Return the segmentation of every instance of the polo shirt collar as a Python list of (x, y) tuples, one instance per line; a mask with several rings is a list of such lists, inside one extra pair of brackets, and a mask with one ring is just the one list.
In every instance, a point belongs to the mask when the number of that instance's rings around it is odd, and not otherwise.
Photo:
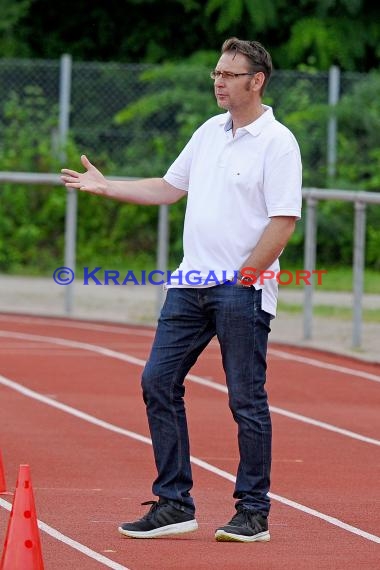
[[(268, 123), (273, 122), (275, 119), (273, 113), (272, 107), (267, 105), (263, 105), (265, 112), (257, 119), (251, 123), (241, 128), (246, 130), (253, 136), (258, 136), (262, 131)], [(232, 119), (229, 111), (222, 116), (220, 123), (222, 125), (224, 125), (224, 129), (226, 132), (232, 129)]]

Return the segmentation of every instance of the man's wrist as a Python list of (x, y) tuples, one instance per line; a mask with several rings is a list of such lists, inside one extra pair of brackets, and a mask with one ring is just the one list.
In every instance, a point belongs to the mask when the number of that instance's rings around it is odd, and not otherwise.
[(243, 269), (238, 271), (238, 280), (240, 284), (247, 287), (251, 286), (256, 282), (258, 277), (258, 273), (256, 269), (254, 268), (249, 267), (249, 268), (244, 267)]

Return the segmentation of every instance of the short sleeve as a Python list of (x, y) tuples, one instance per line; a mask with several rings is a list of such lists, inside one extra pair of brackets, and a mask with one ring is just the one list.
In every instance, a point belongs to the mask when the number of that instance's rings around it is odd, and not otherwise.
[(194, 137), (192, 137), (176, 159), (169, 168), (163, 178), (174, 187), (184, 191), (188, 191), (191, 165), (193, 157), (193, 152), (194, 146), (193, 141)]
[(295, 140), (282, 154), (275, 156), (267, 166), (266, 164), (264, 180), (264, 193), (267, 210), (269, 217), (278, 216), (295, 216), (298, 220), (301, 216), (302, 200), (302, 166), (300, 153), (298, 145)]

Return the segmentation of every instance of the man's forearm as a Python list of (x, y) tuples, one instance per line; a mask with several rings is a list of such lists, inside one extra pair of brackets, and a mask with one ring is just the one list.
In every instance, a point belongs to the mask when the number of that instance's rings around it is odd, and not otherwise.
[(103, 194), (107, 197), (126, 202), (147, 205), (172, 204), (187, 194), (185, 192), (175, 188), (169, 184), (162, 178), (149, 178), (147, 179), (117, 181), (107, 179), (107, 184)]
[(149, 205), (170, 204), (176, 202), (188, 193), (171, 185), (162, 178), (151, 178), (135, 180), (125, 180), (117, 181), (106, 178), (88, 159), (85, 155), (81, 155), (81, 160), (86, 172), (80, 172), (66, 168), (61, 171), (61, 178), (67, 188), (78, 189), (85, 192), (106, 197), (113, 199), (132, 203)]

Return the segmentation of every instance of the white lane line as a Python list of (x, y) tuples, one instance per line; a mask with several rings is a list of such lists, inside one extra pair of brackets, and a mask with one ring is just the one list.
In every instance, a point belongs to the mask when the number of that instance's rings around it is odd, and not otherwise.
[[(367, 532), (363, 530), (348, 524), (334, 517), (327, 515), (309, 507), (302, 505), (302, 511), (312, 516), (316, 517), (342, 529), (362, 537), (370, 541), (380, 544), (380, 537)], [(289, 507), (298, 508), (298, 504), (291, 500), (284, 498), (272, 493), (270, 493), (272, 499), (279, 501), (281, 498), (281, 502)]]
[[(28, 324), (36, 323), (42, 325), (81, 329), (86, 330), (112, 333), (125, 335), (128, 334), (153, 338), (156, 330), (149, 330), (128, 325), (100, 324), (90, 322), (86, 323), (69, 320), (49, 318), (33, 317), (19, 317), (12, 314), (9, 315), (0, 315), (0, 321), (9, 322), (10, 317), (13, 322)], [(281, 350), (273, 349), (269, 346), (268, 353), (274, 356), (315, 367), (321, 368), (344, 374), (366, 379), (380, 383), (380, 375), (378, 375), (359, 370), (338, 365), (307, 357), (305, 357)]]
[[(28, 397), (53, 407), (92, 424), (110, 431), (130, 438), (146, 444), (152, 445), (150, 438), (129, 430), (120, 427), (95, 417), (82, 411), (47, 397), (24, 386), (0, 375), (0, 383)], [(275, 500), (288, 506), (318, 518), (333, 525), (373, 542), (380, 543), (380, 537), (369, 533), (363, 530), (343, 522), (336, 518), (276, 494), (270, 492), (270, 497)], [(205, 470), (232, 482), (236, 481), (235, 476), (213, 465), (194, 456), (191, 456), (191, 462), (196, 465)]]
[(350, 368), (343, 366), (325, 362), (311, 358), (298, 355), (296, 355), (275, 349), (269, 349), (270, 354), (287, 360), (291, 360), (300, 363), (348, 375), (364, 378), (376, 382), (380, 382), (380, 376), (360, 370)]
[(270, 406), (271, 412), (273, 412), (286, 417), (292, 419), (309, 424), (350, 438), (363, 442), (378, 446), (380, 446), (380, 440), (368, 437), (327, 423), (304, 416), (300, 414), (291, 412), (274, 406)]
[(49, 343), (72, 348), (94, 352), (102, 355), (120, 360), (140, 366), (144, 366), (146, 361), (141, 359), (100, 346), (82, 342), (69, 340), (61, 338), (33, 334), (4, 331), (0, 331), (0, 337), (21, 339), (34, 342), (40, 342)]
[[(350, 431), (328, 423), (324, 422), (296, 413), (274, 406), (270, 405), (271, 412), (281, 415), (294, 420), (298, 421), (345, 436), (362, 442), (378, 446), (380, 446), (380, 440), (374, 439), (355, 432)], [(187, 378), (195, 383), (217, 390), (224, 393), (228, 393), (226, 386), (200, 377), (192, 374), (188, 374)]]
[[(4, 331), (0, 331), (0, 337), (16, 338), (34, 342), (41, 342), (54, 344), (77, 349), (90, 351), (108, 357), (124, 361), (141, 367), (145, 366), (146, 361), (127, 354), (118, 352), (101, 346), (75, 341), (53, 337)], [(352, 431), (344, 429), (334, 425), (301, 415), (278, 407), (270, 406), (271, 412), (323, 429), (369, 444), (380, 446), (380, 440), (374, 439)], [(190, 373), (187, 375), (187, 379), (200, 385), (219, 391), (223, 393), (227, 393), (227, 389), (225, 385), (206, 379)]]
[(136, 439), (141, 442), (151, 444), (151, 440), (149, 438), (124, 429), (97, 418), (91, 415), (44, 395), (30, 389), (1, 375), (0, 376), (0, 384), (1, 384), (26, 396), (67, 413), (78, 418), (113, 432)]
[[(86, 546), (74, 540), (58, 531), (40, 520), (38, 520), (38, 528), (55, 539), (65, 544), (104, 565), (114, 570), (130, 570), (129, 568), (111, 560)], [(12, 504), (0, 497), (0, 506), (11, 512)]]

